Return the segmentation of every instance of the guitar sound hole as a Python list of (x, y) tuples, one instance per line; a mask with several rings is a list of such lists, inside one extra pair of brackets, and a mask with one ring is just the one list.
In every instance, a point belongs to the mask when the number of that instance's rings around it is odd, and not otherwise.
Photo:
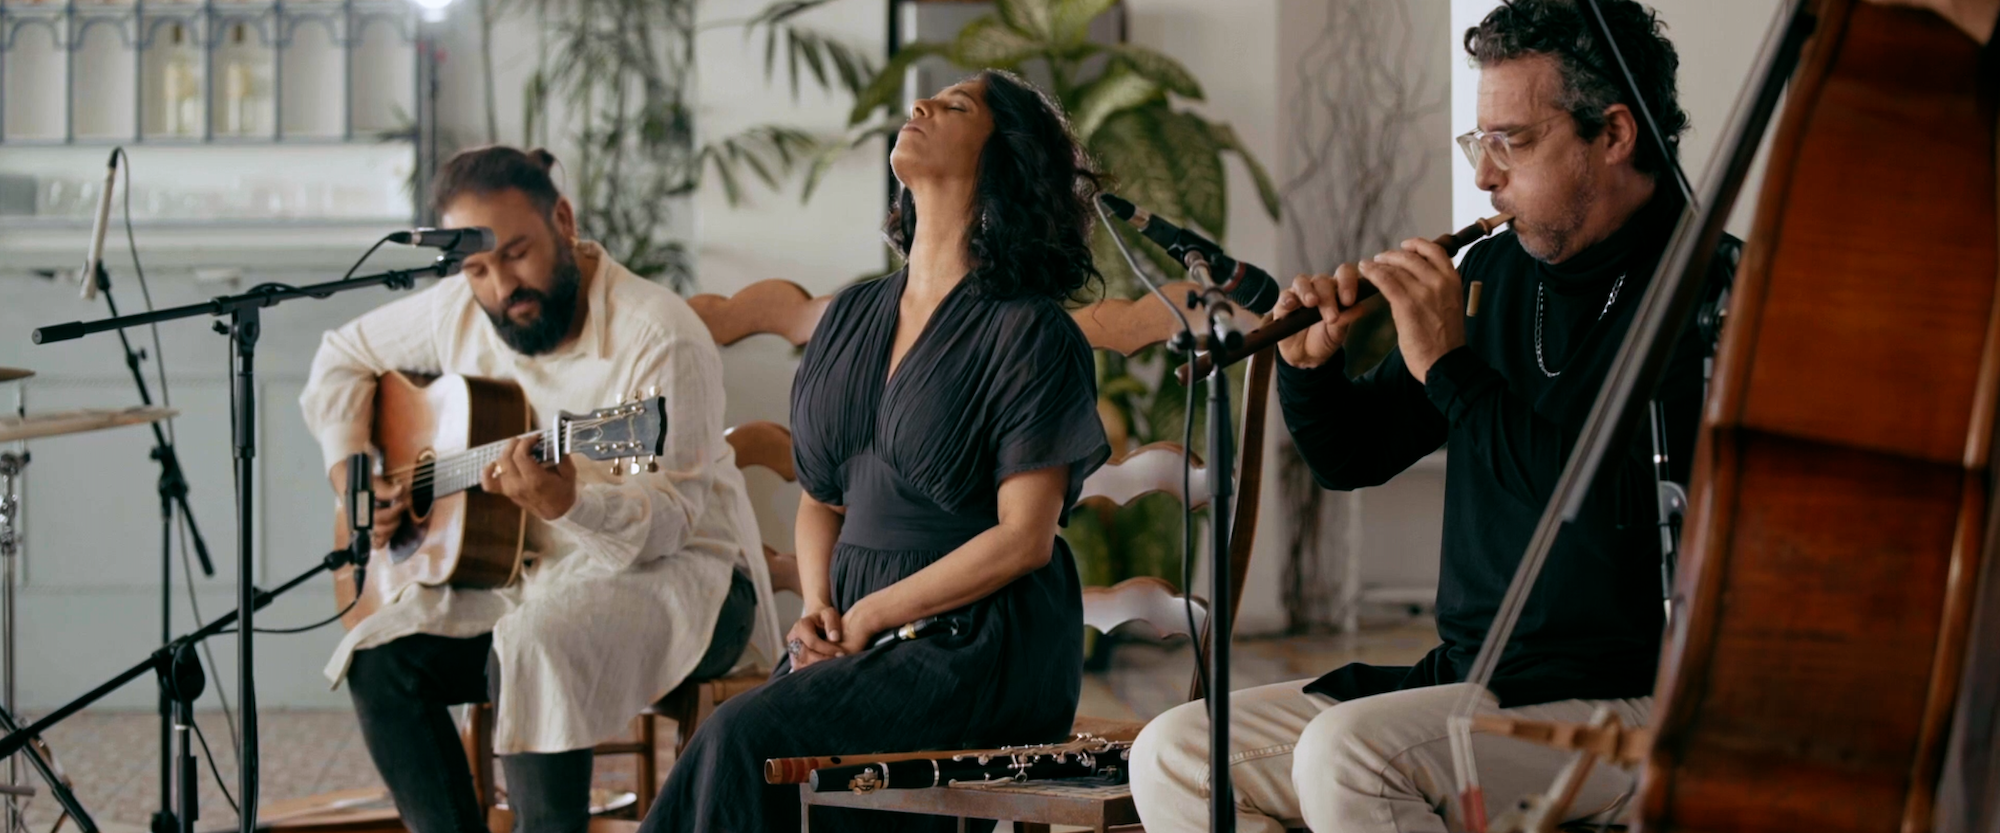
[(410, 508), (392, 536), (388, 547), (392, 563), (400, 564), (415, 554), (426, 537), (429, 518), (434, 500), (434, 496), (430, 484), (433, 474), (433, 463), (427, 460), (419, 464), (413, 480), (410, 498)]

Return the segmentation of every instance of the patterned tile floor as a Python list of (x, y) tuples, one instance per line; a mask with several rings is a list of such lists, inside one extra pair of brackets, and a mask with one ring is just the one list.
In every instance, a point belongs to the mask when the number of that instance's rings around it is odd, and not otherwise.
[[(74, 782), (79, 799), (106, 833), (142, 833), (158, 800), (157, 722), (151, 713), (84, 712), (55, 727), (45, 736)], [(380, 784), (350, 713), (342, 711), (275, 711), (261, 713), (262, 799), (270, 801)], [(1234, 686), (1240, 688), (1314, 676), (1350, 661), (1407, 665), (1436, 643), (1429, 620), (1409, 620), (1353, 634), (1239, 640), (1233, 655)], [(1183, 701), (1192, 670), (1192, 652), (1184, 642), (1170, 647), (1126, 642), (1115, 649), (1109, 670), (1087, 676), (1081, 712), (1096, 717), (1149, 718)], [(219, 711), (200, 713), (198, 719), (216, 753), (215, 763), (232, 793), (236, 786), (236, 770), (229, 731)], [(233, 829), (236, 817), (225, 802), (217, 777), (204, 767), (201, 777), (201, 830)], [(635, 766), (630, 756), (600, 761), (595, 775), (601, 787), (631, 790)], [(46, 795), (28, 802), (26, 813), (30, 830), (49, 831), (59, 809)], [(661, 721), (662, 773), (670, 768), (672, 727)], [(24, 783), (35, 778), (24, 770)]]

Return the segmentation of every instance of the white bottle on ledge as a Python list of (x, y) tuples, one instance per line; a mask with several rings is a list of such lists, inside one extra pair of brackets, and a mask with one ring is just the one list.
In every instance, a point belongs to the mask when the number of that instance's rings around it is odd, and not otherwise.
[(255, 77), (246, 55), (244, 23), (237, 23), (233, 28), (231, 37), (232, 47), (224, 73), (225, 132), (231, 135), (242, 136), (254, 132), (254, 117)]
[(177, 136), (192, 136), (200, 124), (200, 117), (198, 71), (183, 45), (185, 36), (181, 23), (173, 23), (171, 31), (171, 44), (163, 74), (162, 87), (167, 133)]

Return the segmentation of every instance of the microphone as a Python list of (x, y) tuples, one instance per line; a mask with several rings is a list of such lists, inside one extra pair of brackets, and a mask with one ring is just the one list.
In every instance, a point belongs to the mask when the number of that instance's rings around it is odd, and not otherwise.
[(414, 246), (441, 249), (447, 255), (463, 256), (493, 250), (496, 244), (495, 236), (492, 230), (486, 227), (448, 229), (420, 228), (405, 232), (395, 232), (388, 236), (389, 242)]
[(347, 506), (349, 511), (350, 547), (348, 558), (355, 567), (353, 577), (357, 598), (364, 588), (366, 570), (372, 545), (372, 534), (375, 493), (373, 489), (373, 465), (369, 452), (363, 451), (350, 455), (348, 470)]
[(1280, 291), (1280, 285), (1261, 268), (1231, 258), (1215, 243), (1196, 233), (1176, 226), (1113, 194), (1103, 192), (1098, 198), (1106, 209), (1131, 225), (1177, 260), (1185, 262), (1188, 252), (1198, 252), (1209, 264), (1212, 276), (1220, 276), (1214, 284), (1235, 302), (1260, 315), (1269, 312), (1276, 304)]
[(113, 150), (108, 162), (106, 179), (97, 205), (91, 240), (80, 276), (82, 285), (80, 297), (85, 301), (94, 301), (97, 294), (97, 275), (100, 268), (116, 173), (122, 148)]

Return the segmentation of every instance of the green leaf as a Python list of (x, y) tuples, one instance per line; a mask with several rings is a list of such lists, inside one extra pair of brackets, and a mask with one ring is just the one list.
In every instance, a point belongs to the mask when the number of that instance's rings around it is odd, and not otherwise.
[(1087, 143), (1104, 121), (1120, 111), (1161, 99), (1162, 92), (1158, 85), (1145, 78), (1120, 68), (1113, 68), (1079, 91), (1075, 105), (1071, 108), (1073, 129), (1079, 140)]
[(943, 44), (920, 42), (901, 47), (880, 71), (874, 74), (857, 96), (856, 102), (849, 115), (849, 126), (861, 124), (878, 108), (893, 108), (899, 104), (908, 70), (918, 61), (927, 57), (947, 54), (949, 47)]
[(748, 26), (766, 25), (784, 22), (797, 15), (836, 0), (783, 0), (769, 5), (749, 21)]
[(1089, 25), (1093, 20), (1116, 4), (1119, 0), (1053, 0), (1051, 7), (1051, 30), (1055, 40), (1065, 44), (1075, 44), (1085, 42), (1088, 37)]
[(731, 164), (717, 148), (712, 146), (702, 151), (701, 156), (712, 163), (722, 184), (727, 202), (733, 207), (741, 203), (741, 185)]
[(1174, 112), (1163, 105), (1138, 111), (1153, 115), (1158, 137), (1172, 166), (1186, 218), (1206, 230), (1220, 242), (1227, 235), (1227, 180), (1218, 149), (1206, 122), (1191, 114)]
[(1179, 189), (1175, 183), (1170, 155), (1179, 151), (1162, 146), (1153, 115), (1154, 108), (1136, 108), (1122, 111), (1109, 117), (1088, 142), (1092, 153), (1115, 178), (1117, 191), (1124, 197), (1156, 214), (1177, 221), (1185, 219)]
[(1052, 8), (1053, 0), (998, 0), (997, 7), (1000, 20), (1019, 36), (1046, 44), (1056, 40)]
[(801, 203), (808, 203), (825, 175), (840, 158), (866, 144), (873, 138), (892, 136), (900, 127), (900, 123), (894, 119), (850, 131), (843, 141), (826, 143), (818, 147), (807, 171), (801, 197)]
[(1089, 508), (1082, 508), (1072, 513), (1069, 524), (1058, 532), (1069, 544), (1075, 560), (1080, 578), (1085, 585), (1104, 586), (1116, 582), (1116, 572), (1111, 562), (1111, 542), (1106, 528), (1099, 518), (1099, 513)]
[(1204, 100), (1205, 94), (1200, 84), (1189, 71), (1176, 60), (1166, 55), (1147, 48), (1128, 44), (1109, 47), (1115, 61), (1141, 76), (1180, 96), (1194, 100)]
[(1260, 200), (1268, 216), (1274, 221), (1280, 219), (1282, 199), (1267, 171), (1256, 157), (1247, 150), (1231, 126), (1222, 122), (1208, 122), (1207, 125), (1217, 146), (1224, 150), (1233, 151), (1245, 165), (1252, 177), (1259, 194)]
[[(1094, 133), (1088, 144), (1092, 154), (1112, 176), (1115, 189), (1119, 195), (1171, 221), (1185, 223), (1186, 215), (1169, 156), (1179, 151), (1163, 146), (1151, 115), (1153, 107), (1128, 109), (1113, 115)], [(1153, 264), (1159, 275), (1178, 279), (1184, 269), (1156, 245), (1139, 236), (1128, 224), (1114, 222), (1113, 227), (1135, 257)], [(1129, 272), (1112, 242), (1099, 235), (1103, 242), (1099, 263), (1112, 262), (1121, 278)]]
[(765, 35), (763, 49), (764, 71), (767, 82), (774, 76), (778, 52), (785, 51), (791, 93), (796, 100), (800, 92), (800, 65), (804, 64), (822, 90), (834, 90), (834, 86), (829, 83), (827, 65), (832, 63), (841, 88), (856, 95), (861, 92), (872, 69), (872, 62), (863, 51), (845, 44), (837, 38), (810, 28), (789, 23), (790, 19), (797, 14), (832, 0), (799, 0), (795, 2), (774, 4), (744, 26), (745, 43), (761, 26)]
[(967, 25), (953, 41), (948, 57), (954, 63), (970, 69), (998, 68), (1011, 69), (1042, 51), (1045, 45), (1025, 36), (991, 15), (978, 19)]

